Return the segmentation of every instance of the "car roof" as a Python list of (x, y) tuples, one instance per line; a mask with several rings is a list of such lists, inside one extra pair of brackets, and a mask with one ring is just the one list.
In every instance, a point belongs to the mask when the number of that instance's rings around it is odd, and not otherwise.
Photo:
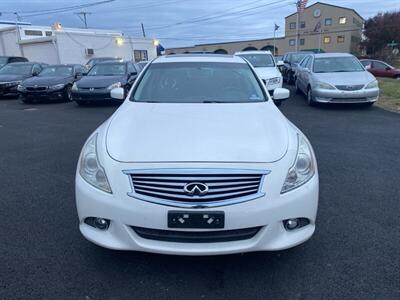
[(44, 63), (34, 62), (13, 62), (9, 64), (12, 65), (29, 65), (38, 64), (42, 64)]
[(121, 61), (118, 60), (114, 61), (106, 61), (97, 63), (96, 65), (102, 65), (113, 64), (111, 65), (120, 64), (126, 64), (129, 62), (125, 61)]
[(283, 55), (294, 54), (312, 54), (315, 52), (309, 51), (295, 51), (291, 52), (288, 52)]
[(50, 64), (45, 67), (73, 67), (78, 65), (80, 64)]
[(235, 52), (235, 55), (242, 55), (251, 54), (249, 55), (254, 54), (265, 54), (272, 55), (271, 51), (255, 50), (253, 51), (243, 51)]
[(317, 53), (319, 54), (314, 54), (312, 55), (316, 58), (322, 58), (339, 57), (355, 57), (351, 54), (347, 53)]
[(246, 63), (243, 58), (238, 56), (221, 54), (175, 54), (173, 55), (168, 55), (159, 57), (154, 60), (153, 63), (159, 63), (180, 62), (211, 62), (242, 63)]

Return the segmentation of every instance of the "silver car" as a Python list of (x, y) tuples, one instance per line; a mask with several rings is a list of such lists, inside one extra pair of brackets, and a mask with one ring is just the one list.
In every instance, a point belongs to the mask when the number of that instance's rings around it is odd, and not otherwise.
[(328, 103), (364, 103), (372, 105), (379, 98), (379, 90), (378, 83), (375, 77), (367, 71), (357, 58), (350, 54), (340, 53), (326, 53), (324, 54), (311, 54), (306, 56), (299, 64), (295, 77), (295, 82), (296, 92), (301, 92), (305, 94), (309, 105), (313, 105), (317, 102)]

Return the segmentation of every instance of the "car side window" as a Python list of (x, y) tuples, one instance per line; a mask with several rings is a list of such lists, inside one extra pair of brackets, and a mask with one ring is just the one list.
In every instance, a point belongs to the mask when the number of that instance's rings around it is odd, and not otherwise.
[(133, 64), (132, 63), (128, 63), (128, 73), (130, 74), (134, 72), (138, 72), (137, 71)]
[(309, 56), (307, 56), (301, 61), (300, 66), (304, 68), (306, 65), (309, 59)]
[(371, 65), (371, 61), (368, 61), (365, 60), (361, 61), (361, 62), (364, 67), (365, 67), (369, 65)]
[(387, 64), (386, 66), (385, 64), (380, 62), (374, 61), (373, 64), (373, 69), (385, 70), (387, 68)]

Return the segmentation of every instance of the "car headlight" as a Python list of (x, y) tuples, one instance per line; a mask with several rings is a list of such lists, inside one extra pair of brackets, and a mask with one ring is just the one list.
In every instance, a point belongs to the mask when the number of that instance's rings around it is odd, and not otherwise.
[(314, 162), (313, 153), (310, 145), (304, 136), (298, 135), (298, 148), (296, 158), (293, 165), (289, 169), (287, 176), (282, 188), (281, 193), (282, 194), (297, 188), (305, 183), (310, 180), (315, 173), (315, 166)]
[(336, 88), (330, 84), (323, 82), (316, 82), (315, 84), (315, 88), (320, 89), (326, 89), (333, 90)]
[(98, 159), (97, 152), (97, 138), (98, 134), (96, 133), (87, 141), (82, 150), (80, 158), (79, 167), (79, 172), (83, 179), (93, 186), (105, 192), (112, 193), (104, 168), (101, 165)]
[(279, 77), (275, 77), (270, 79), (269, 78), (268, 84), (279, 84), (281, 80), (281, 78)]
[(22, 81), (13, 81), (6, 83), (6, 86), (13, 86), (21, 84)]
[(56, 84), (58, 85), (49, 86), (49, 89), (52, 90), (56, 90), (63, 89), (65, 86), (65, 84)]
[(78, 88), (76, 83), (74, 83), (71, 89), (71, 90), (76, 91), (78, 91)]
[(26, 90), (26, 88), (20, 84), (17, 86), (17, 90), (21, 92)]
[(378, 82), (379, 81), (375, 80), (369, 83), (365, 86), (365, 89), (373, 89), (378, 88)]
[(117, 82), (113, 84), (112, 84), (106, 88), (109, 90), (113, 90), (112, 89), (121, 87), (121, 82)]

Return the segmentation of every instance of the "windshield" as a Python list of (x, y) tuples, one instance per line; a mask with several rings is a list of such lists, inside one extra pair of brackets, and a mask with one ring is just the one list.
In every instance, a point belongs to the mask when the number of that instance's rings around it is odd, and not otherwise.
[(301, 61), (305, 56), (309, 54), (310, 53), (294, 53), (296, 54), (291, 54), (289, 58), (289, 61), (292, 63), (297, 63)]
[(22, 75), (26, 75), (31, 74), (32, 66), (33, 65), (25, 64), (8, 64), (6, 65), (0, 69), (0, 74), (7, 74)]
[(362, 64), (354, 57), (329, 57), (325, 58), (315, 58), (314, 63), (313, 69), (314, 73), (322, 73), (345, 72), (359, 72), (364, 71)]
[(73, 68), (72, 67), (64, 66), (59, 66), (55, 67), (47, 67), (42, 70), (39, 75), (40, 76), (71, 76), (73, 72)]
[(241, 54), (239, 56), (244, 58), (250, 62), (255, 68), (260, 67), (273, 67), (275, 66), (275, 62), (272, 55), (264, 54)]
[(261, 87), (254, 74), (248, 65), (244, 63), (221, 63), (199, 62), (180, 62), (176, 63), (154, 63), (149, 66), (134, 93), (132, 93), (131, 100), (139, 102), (187, 103), (215, 103), (250, 102), (260, 102), (266, 100)]
[(88, 76), (109, 76), (122, 75), (126, 74), (126, 68), (125, 64), (97, 64), (92, 67), (88, 74)]
[(3, 65), (5, 65), (7, 63), (8, 59), (7, 57), (0, 57), (0, 66)]

